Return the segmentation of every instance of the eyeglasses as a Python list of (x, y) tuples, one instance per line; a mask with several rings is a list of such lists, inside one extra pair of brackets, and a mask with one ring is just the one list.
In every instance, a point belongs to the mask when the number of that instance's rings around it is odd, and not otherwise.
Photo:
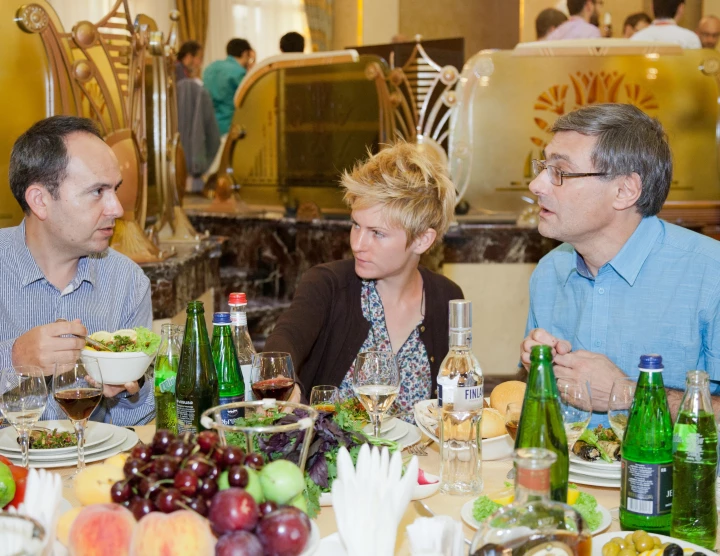
[(542, 171), (547, 170), (550, 181), (554, 186), (563, 186), (563, 178), (589, 177), (592, 176), (606, 176), (610, 174), (606, 173), (571, 173), (565, 172), (554, 166), (547, 164), (547, 161), (533, 159), (531, 162), (532, 171), (534, 176), (538, 176)]

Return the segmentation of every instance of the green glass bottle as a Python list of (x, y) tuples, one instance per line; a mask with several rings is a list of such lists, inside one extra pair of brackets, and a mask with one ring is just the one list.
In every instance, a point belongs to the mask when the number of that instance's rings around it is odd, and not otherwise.
[(620, 515), (620, 523), (623, 530), (643, 530), (648, 532), (669, 535), (671, 523), (671, 511), (673, 499), (673, 485), (672, 424), (662, 376), (663, 365), (661, 355), (641, 355), (639, 369), (640, 373), (634, 398), (630, 410), (622, 445)]
[(560, 408), (559, 395), (553, 370), (551, 347), (546, 345), (533, 346), (531, 353), (531, 362), (523, 406), (516, 437), (515, 448), (544, 448), (556, 453), (557, 459), (551, 468), (550, 484), (552, 500), (565, 503), (567, 499), (569, 464), (567, 440), (562, 416)]
[(175, 387), (182, 340), (182, 326), (171, 324), (163, 324), (161, 328), (161, 340), (154, 366), (154, 391), (156, 407), (156, 426), (158, 430), (165, 429), (177, 434), (177, 422), (175, 392)]
[(202, 302), (194, 301), (187, 304), (187, 318), (178, 369), (176, 384), (176, 401), (178, 428), (178, 432), (197, 432), (205, 429), (200, 425), (200, 418), (203, 412), (212, 407), (219, 405), (218, 381), (211, 350), (204, 315), (204, 307)]
[[(213, 335), (211, 348), (218, 377), (219, 395), (219, 401), (220, 405), (244, 401), (245, 387), (241, 375), (235, 349), (231, 325), (230, 312), (215, 312), (213, 320)], [(234, 425), (236, 419), (241, 416), (241, 408), (236, 408), (221, 411), (221, 417), (223, 424)]]
[(671, 536), (703, 546), (711, 550), (715, 548), (718, 518), (716, 507), (716, 475), (718, 459), (717, 449), (718, 437), (709, 389), (709, 376), (705, 371), (694, 370), (688, 372), (686, 378), (686, 388), (673, 431), (673, 496), (671, 528)]

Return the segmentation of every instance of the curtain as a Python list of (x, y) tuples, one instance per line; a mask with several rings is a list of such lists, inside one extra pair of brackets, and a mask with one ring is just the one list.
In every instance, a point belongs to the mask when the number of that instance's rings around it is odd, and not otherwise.
[(305, 5), (312, 43), (312, 51), (326, 51), (331, 50), (333, 25), (333, 0), (305, 0)]
[(190, 40), (194, 40), (205, 46), (208, 29), (208, 24), (210, 9), (209, 0), (176, 0), (177, 9), (181, 12), (181, 18), (179, 22), (180, 40), (181, 44), (186, 41)]
[[(70, 31), (77, 22), (85, 20), (96, 22), (103, 18), (112, 8), (117, 0), (48, 0), (49, 4), (54, 8), (66, 31)], [(128, 0), (130, 12), (130, 17), (134, 20), (138, 14), (143, 13), (153, 18), (157, 23), (160, 30), (167, 33), (170, 26), (169, 14), (175, 7), (175, 0)]]
[(306, 39), (306, 51), (310, 51), (310, 32), (303, 0), (211, 0), (210, 7), (207, 44), (206, 44), (204, 61), (206, 65), (216, 60), (226, 58), (225, 47), (230, 38), (243, 38), (249, 41), (256, 53), (257, 60), (280, 53), (279, 42), (281, 36), (290, 31), (300, 32)]

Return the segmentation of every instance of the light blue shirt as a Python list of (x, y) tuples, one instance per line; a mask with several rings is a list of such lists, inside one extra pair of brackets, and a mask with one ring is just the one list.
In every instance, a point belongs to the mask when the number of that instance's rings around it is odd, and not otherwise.
[[(10, 366), (12, 346), (17, 338), (32, 328), (54, 322), (58, 318), (69, 320), (80, 319), (90, 334), (101, 330), (112, 331), (139, 326), (150, 328), (152, 324), (152, 313), (149, 280), (137, 264), (112, 249), (108, 249), (102, 254), (79, 259), (76, 275), (63, 292), (48, 282), (25, 243), (25, 226), (23, 221), (19, 226), (0, 229), (0, 370)], [(147, 380), (140, 392), (130, 397), (124, 392), (111, 399), (106, 398), (92, 415), (91, 420), (109, 422), (119, 426), (145, 424), (154, 418), (155, 407), (152, 380)], [(42, 420), (67, 419), (66, 415), (50, 395)]]
[[(573, 350), (585, 350), (604, 354), (628, 376), (637, 378), (640, 355), (654, 353), (662, 355), (664, 364), (663, 381), (668, 388), (684, 389), (686, 371), (698, 369), (708, 371), (711, 380), (720, 380), (720, 242), (653, 217), (644, 218), (616, 256), (600, 268), (595, 278), (590, 274), (581, 256), (568, 244), (561, 245), (542, 258), (530, 279), (530, 304), (526, 333), (535, 328), (543, 328), (556, 337), (570, 342)], [(607, 414), (595, 413), (590, 425), (607, 424)], [(711, 384), (711, 394), (720, 394), (720, 383)]]

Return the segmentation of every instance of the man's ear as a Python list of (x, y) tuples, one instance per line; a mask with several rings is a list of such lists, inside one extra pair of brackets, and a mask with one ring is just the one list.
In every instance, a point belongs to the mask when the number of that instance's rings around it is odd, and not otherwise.
[(429, 249), (433, 244), (437, 236), (436, 230), (429, 228), (424, 232), (417, 237), (411, 244), (411, 248), (415, 254), (421, 255)]
[(616, 194), (612, 205), (618, 210), (624, 210), (636, 205), (642, 193), (642, 181), (640, 177), (636, 172), (619, 178), (616, 189)]
[(34, 183), (28, 187), (25, 193), (25, 199), (31, 211), (39, 220), (43, 221), (48, 218), (48, 206), (51, 196), (47, 189), (41, 184)]

